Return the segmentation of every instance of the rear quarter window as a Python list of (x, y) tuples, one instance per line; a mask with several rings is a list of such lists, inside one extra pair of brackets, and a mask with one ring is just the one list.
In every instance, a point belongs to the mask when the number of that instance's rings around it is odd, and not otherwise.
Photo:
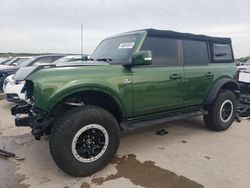
[(216, 43), (212, 44), (213, 58), (214, 62), (232, 62), (233, 60), (233, 56), (232, 49), (230, 44), (214, 44)]

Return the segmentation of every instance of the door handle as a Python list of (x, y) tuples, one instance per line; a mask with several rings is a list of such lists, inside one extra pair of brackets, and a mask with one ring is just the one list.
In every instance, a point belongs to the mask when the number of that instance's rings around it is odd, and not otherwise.
[(178, 74), (174, 74), (170, 76), (170, 79), (174, 80), (178, 80), (182, 78), (182, 76)]
[(205, 77), (213, 77), (215, 75), (210, 72), (207, 72), (205, 75)]

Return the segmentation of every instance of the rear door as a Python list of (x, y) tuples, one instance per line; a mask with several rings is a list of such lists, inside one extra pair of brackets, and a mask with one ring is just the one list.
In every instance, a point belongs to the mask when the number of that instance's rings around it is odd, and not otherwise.
[(209, 47), (208, 42), (204, 41), (188, 40), (183, 40), (182, 42), (183, 46), (184, 68), (185, 79), (184, 80), (185, 93), (184, 98), (184, 106), (192, 106), (201, 105), (203, 102), (208, 92), (208, 91), (212, 85), (214, 80), (214, 74), (215, 74), (213, 66), (210, 66)]
[(153, 58), (152, 61), (152, 65), (132, 67), (133, 81), (133, 90), (134, 112), (134, 116), (140, 116), (149, 114), (153, 114), (163, 112), (181, 107), (183, 103), (183, 93), (184, 95), (183, 81), (184, 75), (183, 66), (178, 64), (178, 40), (176, 39), (155, 37), (147, 37), (144, 42), (141, 48), (141, 51), (147, 50), (151, 50)]

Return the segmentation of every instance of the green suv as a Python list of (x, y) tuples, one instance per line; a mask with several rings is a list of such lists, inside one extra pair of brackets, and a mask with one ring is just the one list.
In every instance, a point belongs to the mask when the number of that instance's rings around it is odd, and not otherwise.
[[(11, 110), (16, 117), (15, 122), (17, 126), (30, 126), (36, 139), (45, 134), (50, 134), (50, 151), (57, 165), (65, 172), (73, 176), (86, 176), (92, 174), (105, 167), (110, 161), (118, 149), (121, 132), (130, 131), (135, 129), (164, 123), (168, 121), (203, 115), (206, 126), (210, 129), (217, 131), (222, 131), (230, 127), (234, 120), (237, 108), (237, 101), (239, 94), (239, 87), (235, 80), (237, 72), (230, 38), (222, 38), (150, 29), (129, 32), (113, 36), (102, 41), (96, 49), (89, 60), (78, 64), (64, 67), (32, 67), (21, 69), (15, 74), (16, 82), (25, 80), (25, 85), (22, 91), (26, 93), (27, 104), (14, 106)], [(18, 115), (26, 114), (25, 118)]]

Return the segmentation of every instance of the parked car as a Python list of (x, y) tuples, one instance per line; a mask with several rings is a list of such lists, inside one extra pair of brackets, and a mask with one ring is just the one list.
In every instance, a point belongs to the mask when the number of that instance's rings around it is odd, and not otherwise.
[(63, 64), (68, 62), (77, 61), (86, 61), (88, 59), (88, 55), (84, 54), (85, 55), (80, 56), (82, 55), (71, 55), (63, 57), (55, 61), (54, 64), (58, 64), (56, 65)]
[[(7, 76), (14, 74), (19, 68), (30, 66), (45, 64), (52, 63), (58, 59), (64, 56), (65, 55), (43, 55), (41, 56), (37, 56), (29, 59), (23, 62), (19, 63), (19, 61), (14, 61), (14, 64), (12, 60), (11, 61), (12, 63), (7, 66), (2, 65), (0, 68), (0, 89), (4, 88), (3, 87), (4, 80), (8, 77)], [(11, 65), (17, 65), (15, 66), (9, 66)]]
[(250, 68), (250, 60), (247, 60), (249, 61), (242, 63), (244, 62), (239, 63), (237, 67), (239, 71), (240, 70), (244, 70)]
[(240, 88), (241, 96), (240, 94), (240, 99), (243, 103), (247, 103), (250, 104), (250, 67), (247, 69), (243, 70), (239, 72), (238, 80)]
[(102, 41), (91, 56), (92, 61), (81, 66), (32, 68), (33, 70), (20, 72), (14, 76), (16, 80), (25, 80), (24, 92), (26, 96), (28, 105), (16, 105), (10, 110), (13, 115), (22, 114), (27, 116), (15, 119), (16, 126), (30, 126), (36, 139), (40, 139), (43, 134), (49, 134), (50, 150), (53, 158), (58, 166), (65, 172), (73, 176), (85, 176), (95, 173), (107, 165), (118, 149), (121, 131), (128, 131), (169, 121), (203, 115), (207, 128), (216, 131), (222, 131), (228, 129), (234, 121), (237, 109), (237, 101), (239, 94), (239, 87), (236, 81), (236, 67), (234, 60), (230, 38), (222, 38), (150, 29), (135, 31), (113, 36)]
[(9, 59), (4, 58), (0, 58), (0, 65), (6, 61)]
[(17, 57), (15, 58), (14, 58), (0, 65), (0, 90), (2, 90), (3, 84), (4, 81), (6, 77), (12, 74), (18, 70), (18, 67), (17, 66), (23, 62), (29, 59), (31, 57)]
[(12, 59), (1, 59), (0, 61), (0, 65), (3, 65)]
[[(10, 102), (12, 102), (19, 103), (25, 100), (25, 94), (21, 92), (21, 91), (24, 86), (25, 81), (20, 81), (16, 82), (14, 73), (13, 75), (8, 76), (5, 80), (3, 86), (3, 91), (5, 95), (5, 99)], [(82, 59), (81, 56), (65, 56), (68, 58), (62, 58), (52, 63), (56, 66), (62, 66), (60, 67), (71, 65), (78, 66), (76, 65), (80, 66), (86, 62), (81, 61), (78, 61), (78, 59)], [(18, 71), (23, 72), (29, 72), (30, 68), (29, 67), (21, 67), (17, 72), (18, 74)], [(39, 65), (36, 66), (33, 66), (35, 70), (35, 68), (41, 66)], [(44, 64), (43, 66), (47, 65), (51, 65), (49, 64)]]
[(5, 80), (3, 84), (3, 88), (2, 89), (5, 95), (5, 99), (10, 102), (13, 102), (18, 103), (23, 101), (21, 100), (25, 100), (25, 94), (21, 92), (21, 91), (24, 86), (24, 82), (22, 81), (16, 82), (14, 78), (13, 79), (14, 75), (13, 73), (12, 75), (8, 76)]
[(239, 112), (241, 117), (250, 117), (250, 67), (247, 69), (245, 69), (238, 72), (238, 81), (240, 88), (239, 106)]
[(12, 66), (10, 65), (16, 66), (27, 60), (31, 58), (32, 57), (28, 57), (24, 56), (26, 57), (16, 57), (10, 60), (5, 62), (6, 63), (4, 63), (0, 65), (5, 65)]

